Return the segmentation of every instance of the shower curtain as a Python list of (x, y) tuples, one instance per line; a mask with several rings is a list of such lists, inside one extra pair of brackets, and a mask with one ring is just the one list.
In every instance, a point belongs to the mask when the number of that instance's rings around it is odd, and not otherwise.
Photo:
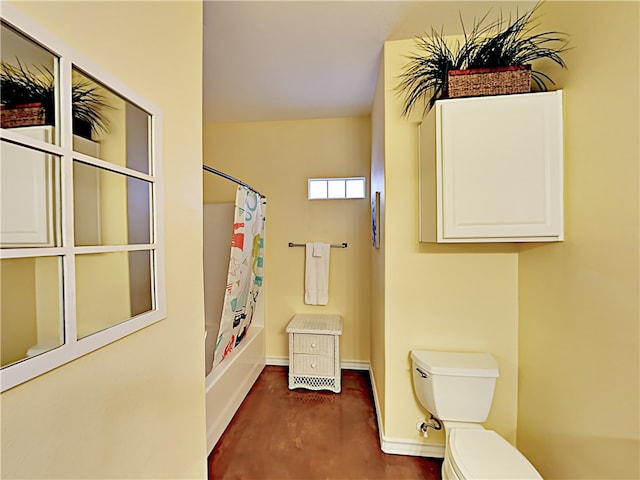
[(217, 337), (213, 365), (213, 369), (242, 341), (251, 323), (257, 300), (261, 289), (263, 278), (264, 240), (266, 200), (258, 194), (243, 186), (239, 186), (236, 193), (234, 220), (228, 275), (219, 332)]

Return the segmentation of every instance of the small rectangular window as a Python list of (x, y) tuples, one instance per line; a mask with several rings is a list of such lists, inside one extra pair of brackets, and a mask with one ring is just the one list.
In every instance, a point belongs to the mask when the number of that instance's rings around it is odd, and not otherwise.
[(346, 179), (346, 198), (365, 198), (365, 178), (359, 179)]
[(366, 197), (365, 177), (349, 177), (347, 178), (312, 178), (308, 179), (308, 200), (331, 199), (361, 199)]
[(313, 179), (309, 179), (308, 184), (308, 199), (326, 199), (328, 194), (327, 191), (327, 184), (326, 180)]

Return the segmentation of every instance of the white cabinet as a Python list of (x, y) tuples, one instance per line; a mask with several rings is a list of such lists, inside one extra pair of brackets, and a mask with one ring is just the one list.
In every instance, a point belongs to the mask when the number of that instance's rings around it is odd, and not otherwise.
[(420, 183), (420, 241), (444, 243), (559, 241), (563, 239), (563, 170), (562, 91), (526, 94), (439, 100), (419, 127)]
[[(57, 235), (54, 217), (58, 201), (54, 180), (58, 173), (58, 163), (53, 156), (39, 151), (19, 146), (3, 141), (0, 158), (0, 193), (1, 197), (0, 246), (5, 247), (53, 246)], [(49, 143), (53, 141), (53, 127), (48, 126), (19, 128), (22, 134), (31, 138)]]
[[(45, 247), (60, 245), (60, 161), (58, 157), (35, 149), (3, 141), (0, 152), (0, 248)], [(101, 245), (100, 188), (100, 170), (92, 167), (78, 168), (74, 166), (73, 180), (74, 184), (74, 199), (75, 239), (76, 245)], [(47, 143), (54, 143), (54, 126), (30, 126), (10, 129), (27, 137)], [(74, 151), (99, 158), (99, 143), (74, 135)]]
[(340, 315), (329, 315), (297, 314), (292, 319), (285, 330), (289, 335), (289, 388), (294, 389), (299, 387), (314, 390), (321, 390), (326, 389), (337, 393), (341, 392), (341, 370), (339, 340), (342, 330), (343, 321)]

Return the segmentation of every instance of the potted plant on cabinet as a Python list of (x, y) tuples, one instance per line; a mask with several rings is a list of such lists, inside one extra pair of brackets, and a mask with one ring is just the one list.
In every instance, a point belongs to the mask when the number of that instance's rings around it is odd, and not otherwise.
[(405, 98), (402, 115), (407, 117), (420, 99), (425, 101), (424, 114), (428, 111), (438, 99), (470, 96), (493, 95), (530, 92), (532, 80), (538, 90), (547, 90), (547, 81), (554, 83), (547, 74), (532, 69), (530, 62), (546, 58), (565, 68), (565, 64), (560, 54), (568, 49), (568, 35), (557, 32), (534, 33), (538, 25), (532, 25), (537, 7), (511, 21), (500, 18), (484, 26), (487, 15), (473, 25), (471, 31), (467, 34), (462, 21), (463, 43), (457, 42), (452, 50), (443, 34), (431, 29), (431, 35), (417, 39), (417, 46), (424, 54), (409, 56), (410, 61), (402, 75), (398, 90)]
[[(4, 62), (0, 63), (1, 121), (2, 128), (7, 128), (37, 125), (55, 125), (55, 85), (54, 76), (50, 70), (44, 67), (38, 67), (34, 72), (17, 60), (17, 66)], [(72, 105), (73, 127), (74, 133), (91, 140), (91, 133), (108, 132), (108, 121), (101, 110), (111, 108), (106, 101), (105, 97), (98, 91), (99, 86), (85, 79), (74, 81), (72, 85)]]

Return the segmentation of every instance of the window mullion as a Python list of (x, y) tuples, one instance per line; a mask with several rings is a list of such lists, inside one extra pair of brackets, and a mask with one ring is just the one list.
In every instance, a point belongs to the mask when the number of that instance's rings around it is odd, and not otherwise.
[[(151, 241), (154, 246), (152, 253), (152, 273), (153, 277), (152, 288), (153, 305), (162, 317), (166, 316), (166, 291), (165, 280), (164, 239), (164, 187), (162, 181), (154, 181), (151, 188), (152, 212), (150, 219), (152, 223), (151, 229), (152, 235)], [(150, 116), (149, 138), (151, 155), (153, 159), (151, 172), (156, 180), (163, 178), (163, 166), (162, 149), (163, 127), (162, 114), (158, 111)]]
[(63, 260), (62, 276), (63, 294), (63, 306), (64, 340), (66, 345), (75, 343), (77, 338), (76, 331), (76, 306), (75, 291), (76, 287), (75, 268), (74, 232), (73, 173), (72, 102), (72, 63), (65, 57), (60, 57), (59, 62), (59, 83), (60, 141), (63, 152), (61, 160), (61, 201)]
[(64, 333), (64, 345), (71, 345), (77, 343), (76, 302), (76, 297), (75, 254), (71, 253), (63, 257), (63, 267), (62, 269), (63, 275), (62, 279), (63, 283), (63, 315)]
[(72, 64), (66, 57), (59, 57), (59, 89), (58, 87), (60, 103), (58, 111), (60, 111), (61, 145), (66, 153), (72, 151)]
[(129, 177), (135, 178), (149, 182), (155, 182), (155, 176), (137, 171), (133, 169), (114, 164), (111, 162), (103, 160), (78, 152), (73, 152), (74, 159), (86, 164), (93, 166), (112, 172), (128, 176)]

